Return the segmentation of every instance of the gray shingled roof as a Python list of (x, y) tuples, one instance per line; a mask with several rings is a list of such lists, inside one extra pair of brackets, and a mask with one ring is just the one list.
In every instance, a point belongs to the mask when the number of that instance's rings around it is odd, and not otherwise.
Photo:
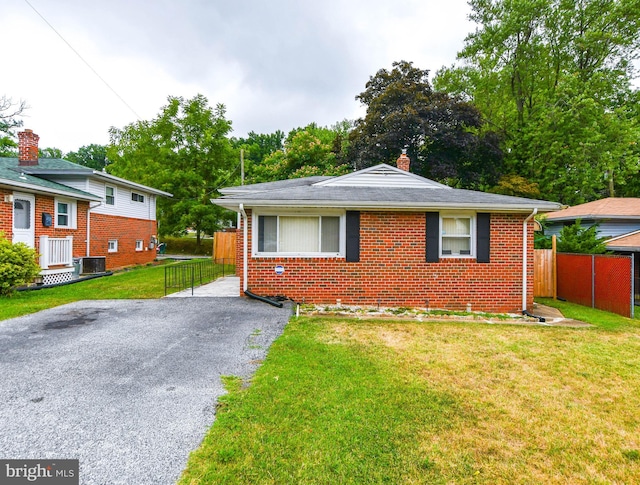
[[(21, 167), (17, 158), (0, 157), (0, 185), (3, 178), (7, 181), (5, 185), (14, 185), (10, 182), (21, 184), (27, 183), (35, 188), (40, 188), (62, 191), (67, 194), (74, 194), (81, 198), (93, 200), (102, 200), (95, 195), (41, 178), (45, 176), (78, 175), (89, 177), (94, 177), (106, 180), (118, 182), (129, 186), (138, 188), (157, 195), (171, 197), (172, 194), (108, 174), (62, 159), (42, 158), (38, 159), (38, 165)], [(21, 174), (25, 178), (19, 178)]]
[(87, 192), (41, 178), (27, 173), (31, 167), (18, 167), (18, 158), (12, 158), (0, 157), (0, 186), (4, 185), (8, 187), (26, 190), (32, 190), (59, 195), (65, 195), (84, 200), (101, 200), (101, 198)]
[(237, 187), (220, 191), (227, 195), (211, 201), (216, 204), (237, 211), (241, 203), (246, 207), (339, 207), (343, 208), (376, 209), (386, 208), (399, 210), (458, 209), (495, 210), (530, 212), (535, 209), (541, 212), (557, 210), (562, 206), (552, 202), (459, 189), (419, 188), (413, 187), (387, 187), (378, 185), (360, 186), (342, 186), (312, 185), (319, 181), (317, 177), (243, 186), (241, 192), (236, 191)]

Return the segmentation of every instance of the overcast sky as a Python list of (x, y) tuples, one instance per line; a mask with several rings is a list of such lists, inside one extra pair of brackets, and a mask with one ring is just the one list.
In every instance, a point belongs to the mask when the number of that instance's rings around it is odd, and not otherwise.
[[(0, 0), (0, 30), (4, 42), (0, 95), (26, 101), (30, 108), (25, 112), (23, 127), (40, 134), (40, 147), (57, 147), (67, 152), (92, 143), (107, 144), (109, 126), (122, 127), (139, 119), (155, 118), (169, 95), (189, 98), (201, 92), (211, 104), (224, 103), (233, 126), (232, 136), (288, 130), (314, 122), (326, 127), (340, 120), (361, 117), (365, 111), (355, 99), (378, 69), (391, 67), (393, 61), (405, 60), (432, 72), (454, 62), (466, 36), (475, 28), (467, 17), (470, 10), (465, 0), (336, 0), (312, 1), (300, 0)], [(109, 84), (113, 91), (79, 58), (72, 48)], [(31, 4), (64, 39), (60, 37), (30, 6)]]

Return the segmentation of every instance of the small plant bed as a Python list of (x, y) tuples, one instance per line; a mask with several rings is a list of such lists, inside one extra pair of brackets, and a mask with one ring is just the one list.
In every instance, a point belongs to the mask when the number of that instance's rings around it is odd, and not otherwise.
[(495, 313), (433, 309), (425, 309), (406, 307), (369, 307), (334, 305), (324, 305), (302, 304), (300, 308), (300, 314), (308, 316), (339, 317), (352, 317), (358, 319), (383, 319), (420, 321), (466, 321), (484, 323), (536, 324), (540, 323), (538, 319), (519, 314)]

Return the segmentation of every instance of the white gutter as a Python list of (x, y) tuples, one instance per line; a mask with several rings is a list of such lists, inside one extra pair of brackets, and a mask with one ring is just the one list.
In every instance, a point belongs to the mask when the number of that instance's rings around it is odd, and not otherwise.
[(248, 247), (247, 249), (248, 241), (248, 232), (247, 221), (248, 219), (242, 203), (239, 206), (239, 211), (242, 216), (243, 220), (243, 292), (247, 290), (248, 286), (247, 280), (248, 276), (248, 270), (247, 266), (248, 262)]
[(528, 224), (531, 219), (537, 214), (538, 210), (536, 207), (531, 214), (524, 220), (523, 225), (523, 254), (522, 277), (522, 310), (525, 311), (527, 310), (527, 277), (528, 255)]
[(97, 205), (93, 206), (92, 207), (90, 202), (89, 204), (89, 208), (87, 211), (87, 220), (86, 241), (86, 256), (89, 257), (91, 256), (90, 251), (90, 214), (91, 210), (96, 208), (103, 204), (100, 200)]

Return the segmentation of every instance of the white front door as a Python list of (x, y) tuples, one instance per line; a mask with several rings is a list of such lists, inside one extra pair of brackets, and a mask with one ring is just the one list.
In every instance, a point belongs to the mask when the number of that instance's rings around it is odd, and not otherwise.
[(14, 193), (13, 210), (13, 243), (22, 242), (32, 248), (35, 248), (35, 226), (34, 222), (35, 210), (35, 196), (28, 194)]

